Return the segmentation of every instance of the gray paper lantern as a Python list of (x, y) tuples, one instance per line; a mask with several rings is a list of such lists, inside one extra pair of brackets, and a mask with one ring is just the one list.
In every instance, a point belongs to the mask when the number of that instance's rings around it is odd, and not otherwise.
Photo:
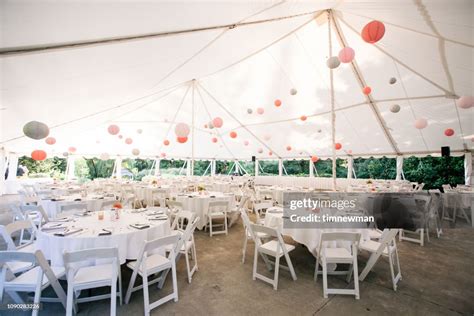
[(213, 123), (212, 122), (211, 120), (208, 124), (209, 129), (213, 129), (214, 127)]
[(290, 95), (296, 95), (297, 94), (297, 90), (295, 88), (291, 88), (293, 89), (290, 89)]
[(337, 56), (333, 56), (329, 58), (328, 59), (326, 63), (328, 68), (333, 69), (337, 68), (340, 64), (340, 61), (338, 57)]
[(247, 111), (248, 114), (252, 114), (253, 112), (254, 111), (250, 108), (248, 108)]
[(396, 83), (397, 81), (398, 80), (394, 77), (393, 77), (389, 79), (389, 83), (392, 85)]
[(320, 133), (323, 131), (320, 129), (319, 128), (317, 132)]
[(132, 154), (135, 156), (138, 156), (140, 154), (140, 150), (135, 148), (135, 149), (132, 150)]
[(68, 157), (69, 155), (69, 153), (67, 152), (63, 152), (62, 156), (63, 154), (63, 157)]
[(28, 137), (37, 140), (45, 138), (49, 135), (49, 127), (45, 124), (41, 122), (35, 121), (31, 121), (24, 125), (23, 130), (24, 134)]
[(394, 104), (390, 107), (390, 111), (393, 113), (398, 113), (400, 110), (400, 106), (398, 104)]

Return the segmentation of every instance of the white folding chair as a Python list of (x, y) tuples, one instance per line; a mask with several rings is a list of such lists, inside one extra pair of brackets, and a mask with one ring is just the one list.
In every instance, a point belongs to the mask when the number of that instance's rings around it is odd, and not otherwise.
[[(368, 274), (375, 265), (378, 260), (382, 255), (388, 257), (391, 274), (392, 282), (394, 291), (396, 291), (398, 282), (402, 279), (398, 254), (398, 251), (396, 245), (396, 236), (399, 230), (397, 229), (385, 229), (380, 240), (380, 241), (369, 240), (361, 242), (359, 245), (359, 249), (367, 251), (371, 254), (367, 263), (363, 270), (359, 276), (359, 280), (363, 281)], [(394, 272), (396, 267), (396, 273)]]
[[(122, 305), (122, 293), (120, 264), (117, 248), (94, 248), (72, 252), (65, 252), (63, 255), (64, 263), (67, 270), (67, 280), (68, 284), (66, 316), (72, 316), (73, 308), (77, 311), (77, 304), (87, 302), (111, 298), (111, 308), (110, 315), (116, 315), (116, 299), (118, 294)], [(98, 295), (90, 297), (78, 298), (76, 296), (77, 291), (106, 286), (111, 286), (111, 294)], [(117, 281), (119, 285), (117, 294)]]
[[(26, 220), (16, 221), (5, 226), (0, 225), (2, 236), (7, 244), (7, 250), (20, 250), (24, 252), (34, 252), (35, 248), (34, 243), (37, 230), (36, 227), (30, 219)], [(17, 246), (14, 241), (13, 235), (15, 235), (19, 232), (20, 234), (19, 241)], [(25, 230), (29, 232), (30, 238), (29, 240), (23, 240)]]
[(245, 208), (247, 208), (245, 206), (248, 201), (250, 198), (249, 196), (245, 195), (241, 196), (241, 197), (239, 202), (234, 209), (232, 209), (230, 213), (230, 217), (229, 228), (232, 227), (235, 222), (237, 222), (238, 218), (239, 218), (241, 213), (240, 211)]
[(176, 214), (173, 221), (171, 225), (171, 230), (174, 231), (179, 231), (183, 232), (186, 229), (187, 225), (191, 224), (191, 223), (195, 217), (196, 214), (194, 212), (183, 210), (179, 210)]
[[(424, 246), (424, 235), (426, 231), (427, 237), (429, 242), (429, 232), (426, 228), (428, 227), (429, 213), (431, 198), (431, 196), (427, 195), (414, 195), (415, 202), (418, 214), (421, 219), (420, 224), (422, 224), (423, 228), (417, 228), (415, 231), (403, 229), (400, 229), (399, 238), (400, 243), (402, 240), (418, 243), (422, 246)], [(408, 236), (414, 236), (418, 236), (418, 238)]]
[[(208, 222), (207, 226), (209, 229), (209, 233), (211, 237), (218, 234), (228, 234), (227, 214), (229, 210), (229, 205), (228, 201), (209, 201), (208, 206), (207, 212)], [(212, 222), (216, 220), (223, 220), (222, 224), (216, 224)], [(223, 227), (223, 229), (219, 231), (214, 231), (214, 227)]]
[[(280, 266), (284, 269), (289, 270), (293, 280), (296, 281), (297, 278), (291, 260), (288, 253), (296, 248), (292, 245), (284, 243), (281, 233), (275, 229), (255, 224), (251, 224), (250, 227), (254, 235), (254, 236), (258, 233), (266, 234), (274, 239), (264, 243), (258, 238), (256, 238), (255, 252), (254, 255), (253, 276), (253, 280), (259, 279), (273, 285), (274, 290), (277, 290), (279, 270)], [(268, 262), (274, 266), (274, 278), (271, 279), (257, 272), (258, 264), (258, 253), (262, 253), (269, 256), (275, 257), (275, 262)], [(288, 266), (280, 265), (280, 258), (284, 256)]]
[[(175, 249), (176, 253), (184, 254), (186, 263), (187, 275), (188, 279), (188, 283), (191, 283), (193, 275), (198, 269), (197, 261), (197, 257), (194, 238), (194, 232), (199, 222), (199, 217), (194, 218), (194, 216), (189, 218), (187, 226), (181, 226), (184, 228), (179, 228), (179, 225), (177, 229), (171, 232), (181, 237), (177, 245), (181, 247)], [(193, 261), (194, 265), (191, 267), (190, 263), (190, 259), (194, 260)], [(180, 215), (184, 211), (180, 211), (177, 216), (175, 222)], [(170, 250), (169, 245), (166, 249), (169, 253)]]
[[(127, 267), (133, 270), (132, 276), (128, 287), (125, 299), (125, 303), (128, 304), (132, 292), (143, 288), (144, 306), (145, 315), (149, 315), (151, 310), (171, 300), (178, 301), (178, 291), (176, 274), (175, 249), (179, 238), (177, 234), (149, 241), (144, 241), (138, 260), (127, 263)], [(163, 274), (169, 269), (171, 269), (173, 282), (173, 292), (153, 303), (149, 304), (149, 296), (148, 287), (153, 284), (162, 280)], [(161, 248), (163, 252), (166, 246), (170, 246), (170, 250), (167, 257), (155, 252)], [(137, 275), (142, 276), (143, 284), (134, 288), (134, 285)], [(149, 282), (147, 277), (162, 272), (162, 276), (156, 278)]]
[[(66, 309), (66, 294), (59, 283), (58, 278), (62, 277), (65, 273), (65, 269), (61, 267), (50, 267), (45, 258), (42, 252), (38, 250), (34, 253), (28, 253), (13, 251), (0, 251), (0, 265), (1, 269), (0, 284), (0, 302), (3, 303), (4, 292), (6, 293), (17, 303), (24, 303), (17, 292), (34, 292), (33, 304), (39, 304), (41, 300), (52, 302), (61, 302)], [(11, 265), (26, 264), (35, 267), (19, 275), (15, 276), (9, 268)], [(42, 291), (51, 285), (58, 298), (45, 298), (41, 299), (41, 295)], [(34, 316), (38, 315), (40, 309), (33, 309), (32, 314)]]
[(257, 224), (259, 224), (263, 223), (264, 217), (266, 213), (266, 210), (272, 207), (273, 207), (273, 202), (269, 201), (267, 201), (265, 202), (255, 203), (254, 206), (254, 211), (257, 217)]
[(21, 211), (25, 216), (25, 218), (28, 218), (32, 220), (34, 224), (35, 224), (40, 228), (45, 224), (49, 222), (50, 221), (49, 217), (42, 206), (40, 205), (22, 205), (19, 207)]
[[(257, 232), (255, 236), (250, 226), (253, 224), (250, 220), (250, 219), (246, 210), (242, 208), (240, 212), (241, 214), (244, 230), (244, 241), (242, 251), (242, 264), (245, 263), (246, 252), (248, 240), (252, 240), (257, 245), (256, 238), (258, 238), (261, 240), (269, 239), (271, 237), (270, 236), (264, 233)], [(261, 254), (261, 255), (265, 262), (267, 266), (271, 268), (271, 266), (269, 265), (267, 257), (263, 254)]]
[[(314, 278), (316, 283), (319, 272), (319, 265), (322, 266), (324, 298), (328, 298), (328, 294), (334, 294), (355, 295), (356, 300), (360, 298), (359, 291), (358, 268), (357, 260), (358, 244), (360, 240), (360, 233), (336, 232), (328, 232), (323, 234), (322, 232), (316, 262)], [(343, 274), (347, 275), (347, 282), (349, 282), (353, 271), (354, 278), (354, 289), (344, 289), (328, 288), (327, 275), (330, 274)], [(338, 271), (328, 272), (328, 264), (349, 264), (350, 266), (347, 271)], [(350, 245), (349, 250), (345, 247), (338, 246), (329, 248), (324, 245), (328, 242), (343, 243), (347, 243)]]
[(429, 218), (427, 223), (428, 237), (429, 235), (429, 229), (430, 229), (433, 224), (437, 235), (437, 238), (440, 238), (441, 234), (443, 233), (440, 221), (440, 215), (439, 210), (442, 206), (442, 198), (441, 193), (439, 189), (434, 189), (436, 190), (430, 190), (428, 191), (431, 196), (431, 200), (429, 214)]

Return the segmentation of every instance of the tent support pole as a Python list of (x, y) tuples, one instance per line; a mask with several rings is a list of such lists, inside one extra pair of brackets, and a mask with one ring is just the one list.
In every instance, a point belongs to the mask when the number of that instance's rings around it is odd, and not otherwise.
[(255, 177), (258, 177), (259, 175), (259, 164), (258, 159), (255, 159), (254, 167), (254, 171)]
[(348, 158), (348, 166), (347, 175), (347, 179), (351, 179), (353, 175), (353, 158), (354, 157), (350, 156)]
[[(333, 69), (329, 67), (330, 77), (330, 89), (331, 111), (331, 127), (332, 149), (332, 190), (336, 192), (336, 151), (335, 147), (336, 139), (336, 127), (335, 100), (333, 73)], [(328, 27), (329, 49), (329, 57), (333, 56), (332, 55), (331, 19), (332, 12), (328, 9)]]
[(279, 177), (282, 177), (283, 173), (283, 161), (284, 160), (280, 159), (278, 161), (278, 167)]
[(473, 165), (472, 152), (466, 152), (465, 154), (464, 165), (465, 181), (465, 185), (470, 185), (472, 186), (474, 184), (474, 180), (472, 176), (472, 172), (474, 164)]
[(216, 174), (216, 161), (214, 158), (211, 162), (211, 175), (213, 178)]
[(403, 168), (403, 163), (404, 159), (403, 156), (400, 155), (396, 157), (396, 180), (398, 181), (402, 180)]
[(191, 158), (190, 171), (191, 175), (194, 175), (194, 169), (195, 149), (195, 80), (193, 80), (192, 85), (192, 127), (191, 131), (192, 135), (192, 153)]
[(309, 177), (313, 178), (314, 176), (314, 163), (310, 158), (309, 160)]

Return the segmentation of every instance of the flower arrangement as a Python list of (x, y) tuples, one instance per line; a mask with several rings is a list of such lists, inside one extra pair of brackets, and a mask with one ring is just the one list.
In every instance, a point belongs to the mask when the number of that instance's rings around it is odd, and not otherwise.
[(112, 207), (114, 208), (121, 209), (123, 208), (122, 203), (121, 203), (118, 201), (114, 203)]
[(201, 192), (206, 190), (205, 186), (201, 185), (198, 185), (197, 188), (198, 191)]
[(373, 183), (371, 179), (370, 179), (366, 181), (367, 185), (368, 183), (369, 185)]

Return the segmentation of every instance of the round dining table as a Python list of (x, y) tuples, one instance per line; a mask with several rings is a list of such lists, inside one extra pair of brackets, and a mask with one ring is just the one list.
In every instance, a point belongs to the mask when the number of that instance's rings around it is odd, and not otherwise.
[[(115, 211), (111, 210), (107, 211), (91, 212), (84, 216), (74, 216), (66, 220), (52, 221), (44, 225), (37, 233), (36, 249), (41, 250), (47, 259), (51, 261), (51, 266), (63, 266), (63, 251), (77, 251), (92, 248), (104, 248), (117, 247), (121, 264), (130, 259), (137, 259), (144, 241), (154, 240), (171, 234), (170, 222), (166, 215), (165, 211), (158, 208), (144, 210), (121, 210), (119, 218), (115, 218)], [(103, 219), (99, 219), (99, 215), (103, 215)]]
[(60, 210), (61, 206), (74, 204), (85, 203), (87, 204), (87, 211), (99, 211), (102, 205), (104, 200), (115, 200), (115, 196), (106, 197), (98, 195), (90, 195), (86, 197), (83, 197), (79, 195), (67, 195), (65, 196), (59, 196), (55, 198), (51, 199), (43, 199), (38, 202), (43, 208), (50, 219), (54, 219), (60, 216)]

